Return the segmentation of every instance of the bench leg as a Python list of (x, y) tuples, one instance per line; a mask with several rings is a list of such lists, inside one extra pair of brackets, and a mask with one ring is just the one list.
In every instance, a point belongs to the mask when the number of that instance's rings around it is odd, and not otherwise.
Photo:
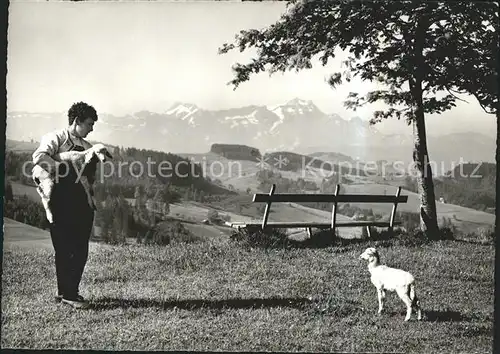
[(308, 227), (309, 228), (306, 228), (309, 238), (313, 237), (312, 236), (312, 228)]

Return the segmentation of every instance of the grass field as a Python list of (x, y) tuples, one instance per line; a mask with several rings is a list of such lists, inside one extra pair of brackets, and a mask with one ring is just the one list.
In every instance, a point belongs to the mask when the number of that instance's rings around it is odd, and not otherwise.
[(11, 182), (13, 193), (15, 195), (20, 195), (18, 196), (24, 195), (28, 196), (30, 199), (39, 202), (41, 202), (41, 198), (39, 194), (37, 193), (36, 188), (32, 186), (28, 186), (17, 182)]
[[(276, 203), (271, 209), (269, 217), (269, 221), (288, 221), (330, 222), (331, 218), (331, 213), (309, 208), (292, 203)], [(211, 208), (200, 203), (192, 202), (175, 203), (170, 206), (171, 214), (185, 219), (199, 222), (207, 218), (207, 213)], [(238, 214), (224, 210), (219, 213), (230, 216), (232, 222), (238, 221), (245, 222), (261, 222), (263, 214), (251, 209), (247, 215)], [(359, 237), (361, 234), (361, 228), (343, 228), (339, 230), (339, 236), (347, 238)], [(306, 237), (306, 231), (301, 229), (289, 230), (294, 233), (297, 238), (299, 233), (304, 234), (300, 237)], [(350, 220), (349, 218), (343, 215), (338, 215), (337, 220), (340, 222)], [(251, 212), (254, 216), (248, 216)], [(237, 196), (234, 200), (239, 200)]]
[(166, 247), (136, 245), (116, 246), (93, 244), (81, 289), (92, 305), (88, 311), (77, 311), (53, 302), (55, 276), (52, 250), (11, 246), (4, 250), (2, 285), (2, 348), (144, 350), (314, 351), (437, 353), (491, 353), (493, 316), (494, 247), (490, 246), (444, 241), (417, 247), (380, 247), (383, 262), (410, 270), (417, 278), (417, 288), (425, 314), (425, 321), (404, 323), (404, 305), (395, 295), (388, 294), (385, 314), (378, 315), (375, 289), (370, 283), (366, 265), (357, 257), (369, 243), (338, 248), (287, 250), (243, 249), (227, 239), (218, 238), (196, 244), (178, 244)]

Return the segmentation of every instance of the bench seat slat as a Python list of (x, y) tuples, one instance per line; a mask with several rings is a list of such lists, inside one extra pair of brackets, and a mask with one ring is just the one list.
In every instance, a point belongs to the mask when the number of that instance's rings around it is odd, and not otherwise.
[[(267, 226), (275, 228), (309, 228), (307, 227), (316, 228), (321, 228), (326, 229), (331, 228), (331, 223), (305, 222), (268, 222)], [(389, 222), (363, 221), (364, 220), (354, 220), (352, 221), (336, 223), (336, 227), (353, 227), (366, 226), (383, 227), (387, 227), (390, 225)], [(257, 226), (261, 227), (263, 225), (259, 222), (241, 223), (236, 222), (231, 224), (234, 227), (253, 227)], [(402, 223), (399, 222), (394, 222), (394, 225), (398, 225)]]
[(265, 194), (254, 194), (253, 202), (295, 202), (316, 203), (314, 202), (332, 203), (336, 201), (340, 203), (406, 203), (408, 199), (407, 195), (398, 196), (390, 195), (377, 195), (355, 194), (328, 195), (326, 194), (277, 194), (273, 195)]

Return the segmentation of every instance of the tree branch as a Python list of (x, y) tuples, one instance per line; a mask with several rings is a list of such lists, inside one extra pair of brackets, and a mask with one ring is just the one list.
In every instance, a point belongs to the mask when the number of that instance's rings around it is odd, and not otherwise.
[(447, 92), (451, 95), (456, 99), (463, 102), (468, 103), (469, 103), (469, 102), (465, 100), (460, 98), (453, 93), (450, 89), (446, 87)]

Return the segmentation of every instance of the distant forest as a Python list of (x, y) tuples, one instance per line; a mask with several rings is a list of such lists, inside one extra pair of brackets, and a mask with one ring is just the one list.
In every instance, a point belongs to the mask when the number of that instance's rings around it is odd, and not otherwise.
[[(481, 211), (494, 212), (496, 195), (495, 190), (496, 165), (492, 163), (467, 163), (456, 167), (447, 173), (445, 177), (434, 179), (434, 185), (436, 198), (443, 198), (446, 203), (454, 204)], [(413, 192), (418, 193), (416, 180), (407, 179), (405, 188)]]
[[(110, 165), (105, 165), (103, 172), (99, 166), (97, 173), (98, 177), (102, 173), (109, 177), (104, 178), (102, 183), (97, 183), (95, 190), (97, 199), (104, 200), (108, 197), (134, 198), (137, 185), (143, 187), (148, 198), (152, 198), (161, 190), (161, 199), (169, 203), (176, 202), (182, 199), (203, 202), (211, 202), (223, 199), (231, 195), (237, 195), (236, 191), (226, 189), (221, 184), (204, 177), (201, 166), (189, 160), (173, 154), (143, 149), (114, 147), (113, 156), (113, 168), (114, 172), (111, 176)], [(471, 163), (458, 166), (444, 177), (434, 179), (435, 193), (437, 199), (443, 198), (446, 203), (454, 204), (482, 211), (493, 212), (495, 205), (495, 164), (489, 163), (476, 164)], [(273, 183), (277, 185), (276, 193), (301, 193), (307, 191), (314, 191), (324, 193), (333, 193), (337, 183), (344, 184), (353, 183), (347, 178), (342, 176), (340, 181), (335, 177), (324, 179), (321, 185), (302, 179), (293, 180), (285, 178), (279, 173), (267, 170), (258, 172), (256, 177), (260, 183), (259, 189), (267, 193)], [(31, 153), (22, 153), (7, 151), (5, 158), (5, 175), (26, 185), (33, 185), (30, 175), (30, 164), (25, 165), (25, 161), (31, 161)], [(167, 161), (169, 167), (179, 166), (177, 173), (172, 173), (171, 177), (162, 177), (159, 169), (159, 161)], [(409, 177), (405, 181), (404, 189), (418, 193), (416, 181)], [(292, 155), (286, 155), (290, 160), (299, 163)], [(146, 169), (144, 173), (140, 173), (141, 166)], [(148, 161), (156, 161), (156, 163), (148, 165)], [(23, 165), (27, 171), (23, 172)], [(175, 172), (170, 169), (166, 172)], [(118, 168), (121, 162), (122, 168)]]
[[(96, 216), (96, 225), (101, 227), (101, 236), (108, 243), (118, 243), (131, 236), (140, 239), (151, 233), (159, 221), (157, 215), (146, 209), (137, 202), (150, 199), (167, 208), (169, 204), (178, 202), (183, 199), (201, 202), (208, 200), (216, 201), (236, 193), (211, 182), (204, 177), (201, 167), (191, 161), (169, 153), (131, 148), (124, 149), (116, 147), (112, 152), (113, 156), (112, 165), (99, 166), (96, 174), (98, 183), (94, 187), (96, 201), (99, 206)], [(29, 186), (35, 186), (31, 176), (32, 158), (31, 153), (25, 152), (19, 153), (8, 151), (5, 157), (5, 179), (4, 216), (44, 229), (48, 227), (41, 201), (33, 200), (26, 196), (14, 198), (11, 180)], [(135, 207), (130, 206), (128, 200), (135, 199)], [(98, 177), (102, 174), (106, 176), (102, 180)], [(160, 171), (162, 166), (168, 167)]]
[[(134, 198), (135, 188), (140, 185), (145, 188), (148, 197), (153, 197), (158, 189), (163, 189), (168, 185), (170, 190), (165, 194), (173, 199), (178, 199), (185, 194), (186, 189), (201, 191), (206, 195), (218, 195), (235, 193), (208, 181), (205, 177), (200, 165), (174, 154), (151, 150), (131, 148), (116, 148), (111, 152), (114, 159), (104, 166), (98, 165), (96, 175), (99, 182), (95, 184), (96, 195), (100, 195), (104, 200), (108, 195), (116, 197), (120, 195), (125, 198)], [(5, 175), (26, 185), (34, 185), (31, 176), (32, 158), (31, 153), (20, 153), (8, 151), (5, 157)], [(100, 180), (101, 175), (105, 177)]]

